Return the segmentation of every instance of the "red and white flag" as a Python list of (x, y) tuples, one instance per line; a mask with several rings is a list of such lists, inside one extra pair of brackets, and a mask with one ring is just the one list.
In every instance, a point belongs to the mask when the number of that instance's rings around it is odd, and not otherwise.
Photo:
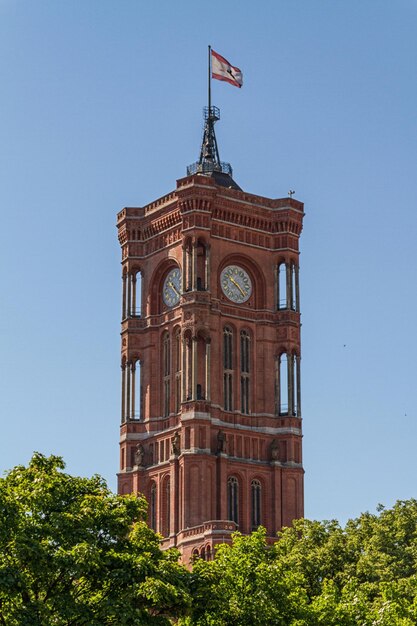
[(226, 59), (213, 50), (211, 50), (212, 60), (212, 77), (222, 81), (226, 81), (235, 86), (241, 88), (243, 81), (243, 77), (242, 73), (240, 69), (231, 65)]

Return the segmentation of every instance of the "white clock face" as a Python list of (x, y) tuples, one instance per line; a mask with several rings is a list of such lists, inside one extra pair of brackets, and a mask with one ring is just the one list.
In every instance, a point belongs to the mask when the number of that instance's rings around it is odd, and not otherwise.
[(252, 293), (252, 282), (247, 272), (241, 267), (234, 265), (229, 265), (222, 270), (220, 279), (222, 291), (226, 296), (227, 298), (236, 303), (244, 303), (249, 299)]
[(165, 304), (169, 307), (173, 307), (179, 302), (181, 294), (181, 272), (179, 268), (173, 268), (167, 275), (164, 281), (163, 288), (163, 300)]

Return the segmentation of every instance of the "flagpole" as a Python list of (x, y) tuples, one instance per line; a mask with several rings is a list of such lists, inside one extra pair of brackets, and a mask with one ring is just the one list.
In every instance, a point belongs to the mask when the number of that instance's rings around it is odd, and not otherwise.
[(208, 113), (210, 117), (211, 111), (210, 112), (211, 107), (211, 47), (209, 44), (208, 49)]

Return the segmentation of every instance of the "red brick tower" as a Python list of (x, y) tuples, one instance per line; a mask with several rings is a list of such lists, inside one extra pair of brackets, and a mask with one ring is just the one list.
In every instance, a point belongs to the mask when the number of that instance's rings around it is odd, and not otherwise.
[(205, 130), (200, 158), (177, 183), (176, 190), (141, 208), (124, 208), (118, 215), (119, 240), (122, 248), (123, 286), (122, 327), (122, 412), (119, 493), (143, 492), (149, 503), (149, 524), (164, 537), (163, 546), (178, 546), (186, 562), (195, 554), (210, 559), (214, 545), (227, 540), (235, 529), (247, 534), (262, 523), (272, 538), (282, 526), (303, 515), (303, 484), (300, 378), (299, 245), (304, 205), (292, 197), (272, 199), (243, 192), (233, 180), (230, 165), (220, 162), (213, 126), (219, 115), (217, 107), (205, 109)]

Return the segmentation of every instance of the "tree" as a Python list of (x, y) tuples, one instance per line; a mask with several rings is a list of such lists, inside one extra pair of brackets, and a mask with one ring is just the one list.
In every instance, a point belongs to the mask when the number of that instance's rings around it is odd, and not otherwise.
[(282, 531), (274, 545), (268, 545), (264, 529), (259, 529), (250, 536), (234, 535), (232, 545), (221, 545), (213, 562), (197, 561), (193, 570), (192, 593), (194, 604), (192, 614), (181, 621), (188, 626), (412, 626), (417, 625), (417, 500), (409, 500), (398, 503), (390, 510), (380, 509), (378, 516), (366, 513), (354, 520), (349, 521), (344, 529), (335, 521), (320, 522), (303, 519), (294, 521), (293, 526)]
[(123, 626), (172, 623), (169, 618), (178, 616), (186, 610), (189, 604), (188, 583), (189, 573), (178, 561), (178, 552), (160, 550), (158, 536), (145, 524), (146, 502), (142, 497), (113, 495), (100, 477), (85, 478), (73, 477), (63, 472), (64, 464), (61, 458), (54, 456), (48, 458), (36, 452), (27, 467), (18, 466), (0, 480), (0, 623), (4, 626), (103, 626), (112, 625)]
[[(216, 557), (212, 563), (197, 559), (193, 568), (192, 594), (194, 603), (192, 616), (182, 621), (181, 624), (204, 626), (261, 626), (265, 625), (287, 626), (304, 617), (307, 601), (301, 579), (297, 579), (297, 574), (284, 568), (283, 563), (276, 559), (267, 542), (265, 529), (261, 527), (249, 536), (244, 536), (239, 533), (234, 533), (231, 545), (222, 544), (217, 548)], [(300, 626), (306, 622), (299, 621)]]

